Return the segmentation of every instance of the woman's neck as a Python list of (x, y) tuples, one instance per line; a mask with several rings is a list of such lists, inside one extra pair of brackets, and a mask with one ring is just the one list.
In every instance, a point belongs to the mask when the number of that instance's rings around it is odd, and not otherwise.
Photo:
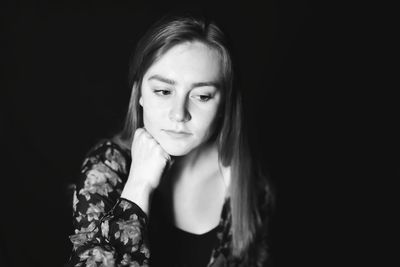
[(214, 143), (200, 148), (180, 158), (173, 164), (172, 171), (170, 175), (171, 188), (172, 211), (175, 225), (179, 228), (191, 233), (202, 234), (209, 231), (219, 223), (222, 209), (228, 194), (228, 188), (219, 165), (217, 145)]
[(175, 158), (175, 162), (176, 166), (180, 171), (192, 173), (192, 172), (196, 172), (200, 170), (218, 171), (218, 151), (216, 142), (211, 142), (202, 145), (192, 151), (188, 154), (184, 156)]

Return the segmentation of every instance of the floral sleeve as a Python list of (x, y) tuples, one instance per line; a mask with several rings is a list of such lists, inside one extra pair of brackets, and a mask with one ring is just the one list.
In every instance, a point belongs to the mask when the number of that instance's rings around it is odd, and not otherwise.
[(129, 159), (120, 148), (110, 141), (105, 141), (95, 146), (88, 154), (83, 163), (80, 178), (74, 191), (73, 210), (73, 221), (75, 234), (69, 237), (73, 245), (73, 250), (68, 266), (148, 266), (149, 254), (147, 242), (147, 216), (135, 203), (119, 197), (127, 178), (127, 167)]

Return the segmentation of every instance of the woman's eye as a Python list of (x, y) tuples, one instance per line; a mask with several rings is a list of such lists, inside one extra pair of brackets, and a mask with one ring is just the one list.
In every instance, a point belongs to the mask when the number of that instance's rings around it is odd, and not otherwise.
[(165, 90), (160, 89), (156, 90), (153, 90), (156, 95), (163, 96), (169, 95), (171, 92), (170, 90)]
[(200, 95), (196, 96), (197, 99), (202, 102), (206, 102), (210, 100), (212, 97), (209, 95)]

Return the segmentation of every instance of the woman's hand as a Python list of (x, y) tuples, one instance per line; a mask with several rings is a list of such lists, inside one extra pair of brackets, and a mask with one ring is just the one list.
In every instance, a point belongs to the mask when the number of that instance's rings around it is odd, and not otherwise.
[(131, 148), (132, 158), (131, 166), (129, 176), (122, 193), (121, 197), (125, 198), (137, 204), (147, 215), (150, 201), (150, 195), (154, 189), (158, 186), (164, 169), (170, 159), (170, 155), (164, 151), (162, 147), (158, 143), (144, 128), (138, 128), (135, 133)]

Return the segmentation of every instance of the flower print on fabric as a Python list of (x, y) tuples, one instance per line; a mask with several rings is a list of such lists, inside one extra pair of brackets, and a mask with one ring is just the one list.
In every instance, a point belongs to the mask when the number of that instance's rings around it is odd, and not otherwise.
[(75, 235), (71, 235), (70, 239), (73, 244), (74, 251), (76, 248), (84, 244), (89, 240), (93, 238), (95, 234), (94, 230), (96, 229), (96, 225), (93, 221), (88, 227), (82, 227), (78, 230), (79, 229), (75, 229)]
[(147, 245), (144, 241), (145, 234), (146, 216), (137, 205), (126, 200), (119, 198), (126, 180), (128, 171), (126, 167), (130, 159), (126, 155), (118, 146), (108, 140), (97, 145), (89, 152), (82, 165), (80, 179), (75, 188), (73, 198), (73, 213), (75, 233), (69, 237), (74, 246), (70, 261), (70, 266), (147, 266), (150, 255)]
[(89, 207), (87, 210), (87, 215), (88, 221), (97, 220), (99, 219), (99, 215), (100, 217), (104, 212), (104, 208), (105, 206), (103, 201), (101, 201), (95, 204), (89, 203)]
[[(130, 217), (134, 217), (131, 219), (126, 221), (118, 222), (117, 222), (119, 229), (114, 235), (116, 239), (120, 239), (120, 240), (125, 246), (130, 240), (133, 244), (137, 244), (140, 238), (141, 238), (140, 227), (140, 223), (136, 214), (134, 214)], [(139, 248), (135, 246), (132, 247), (132, 252), (136, 251)]]
[(118, 178), (114, 172), (109, 169), (105, 164), (100, 162), (101, 163), (94, 164), (92, 169), (88, 170), (86, 173), (87, 178), (86, 178), (84, 186), (78, 193), (85, 196), (88, 201), (92, 194), (98, 194), (104, 196), (108, 196), (109, 193), (113, 191), (113, 186), (115, 186), (118, 181)]
[(114, 266), (115, 262), (114, 255), (112, 252), (108, 251), (103, 248), (99, 247), (95, 247), (91, 249), (86, 251), (80, 255), (80, 261), (85, 262), (85, 266), (89, 267), (104, 266)]

